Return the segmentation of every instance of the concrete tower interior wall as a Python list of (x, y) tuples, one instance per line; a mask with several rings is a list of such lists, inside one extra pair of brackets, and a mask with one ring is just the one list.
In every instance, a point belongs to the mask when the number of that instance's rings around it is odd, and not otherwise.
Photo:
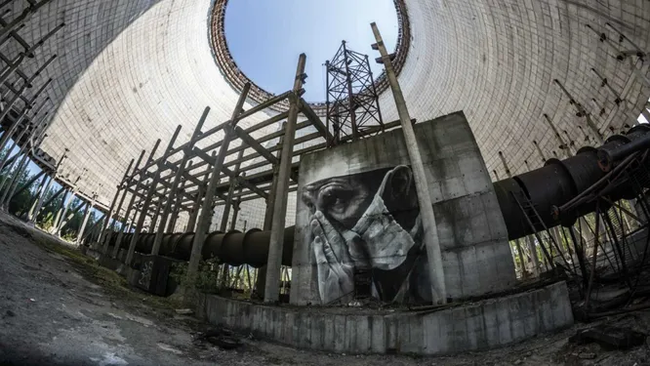
[[(502, 152), (512, 174), (539, 167), (545, 158), (566, 156), (572, 146), (597, 145), (600, 138), (587, 124), (587, 118), (577, 116), (576, 102), (583, 106), (603, 137), (633, 124), (650, 96), (650, 85), (633, 71), (634, 66), (648, 79), (648, 61), (631, 65), (632, 56), (619, 62), (616, 52), (633, 48), (627, 41), (618, 43), (619, 30), (642, 50), (650, 49), (650, 5), (647, 1), (483, 0), (405, 0), (412, 37), (405, 65), (399, 77), (412, 117), (424, 120), (462, 109), (467, 116), (489, 170), (505, 177), (506, 171), (498, 152)], [(205, 105), (212, 108), (206, 127), (228, 118), (240, 92), (232, 88), (216, 65), (208, 39), (210, 0), (114, 1), (91, 0), (85, 1), (53, 1), (38, 11), (19, 33), (28, 41), (36, 40), (63, 21), (66, 28), (46, 43), (34, 58), (24, 64), (25, 72), (36, 70), (51, 54), (58, 54), (56, 60), (46, 69), (42, 80), (53, 79), (52, 86), (46, 90), (51, 127), (41, 148), (56, 159), (70, 149), (61, 173), (73, 179), (82, 174), (78, 186), (83, 193), (98, 192), (98, 201), (107, 206), (129, 162), (142, 149), (150, 149), (157, 137), (167, 141), (179, 123), (184, 126), (178, 141), (186, 142)], [(379, 96), (385, 120), (397, 119), (390, 91)], [(259, 205), (251, 201), (246, 204), (251, 226), (259, 226)], [(602, 75), (623, 100), (619, 105), (592, 68)], [(569, 146), (563, 147), (542, 115), (546, 114)], [(15, 1), (13, 12), (18, 15), (27, 2)], [(261, 121), (261, 116), (242, 121), (242, 127)], [(605, 33), (612, 42), (600, 42), (599, 33)], [(9, 48), (16, 54), (20, 46), (10, 41)], [(554, 80), (558, 80), (571, 96), (567, 95)]]

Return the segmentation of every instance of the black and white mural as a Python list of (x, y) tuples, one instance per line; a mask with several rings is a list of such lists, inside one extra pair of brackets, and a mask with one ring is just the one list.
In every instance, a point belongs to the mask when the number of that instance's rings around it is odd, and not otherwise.
[(300, 197), (309, 210), (309, 226), (305, 230), (315, 268), (314, 279), (317, 283), (319, 299), (323, 305), (348, 302), (356, 298), (373, 297), (383, 302), (398, 303), (422, 303), (430, 301), (430, 288), (426, 266), (427, 258), (422, 239), (422, 228), (412, 171), (410, 167), (402, 165), (357, 174), (331, 177), (306, 184), (301, 188)]

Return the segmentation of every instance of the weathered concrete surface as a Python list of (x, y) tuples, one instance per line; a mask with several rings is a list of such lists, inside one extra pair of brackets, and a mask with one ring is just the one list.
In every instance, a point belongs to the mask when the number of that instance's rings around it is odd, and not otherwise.
[[(429, 121), (418, 123), (414, 126), (428, 178), (429, 189), (436, 218), (438, 234), (442, 251), (447, 293), (449, 297), (456, 299), (496, 292), (509, 288), (516, 283), (515, 272), (507, 237), (507, 231), (490, 177), (467, 120), (461, 111)], [(408, 165), (409, 161), (402, 132), (396, 130), (374, 137), (305, 155), (301, 159), (298, 198), (305, 186), (315, 181), (335, 176), (346, 176), (401, 165)], [(295, 239), (292, 272), (291, 302), (296, 305), (319, 304), (317, 297), (316, 268), (313, 251), (309, 243), (311, 214), (308, 206), (299, 199), (297, 207)]]
[(429, 355), (447, 354), (489, 349), (502, 346), (573, 325), (573, 318), (567, 288), (563, 281), (540, 289), (436, 311), (407, 312), (403, 311), (378, 311), (347, 308), (289, 307), (266, 306), (222, 298), (215, 295), (204, 295), (198, 304), (197, 314), (204, 317), (211, 323), (232, 327), (268, 339), (299, 348), (357, 354), (376, 353), (403, 353)]
[[(601, 366), (644, 365), (650, 357), (650, 351), (646, 346), (630, 351), (608, 351), (595, 348), (591, 345), (575, 346), (568, 345), (566, 339), (576, 331), (576, 327), (490, 351), (426, 358), (395, 355), (346, 355), (330, 352), (309, 352), (262, 341), (243, 339), (244, 347), (235, 351), (223, 351), (211, 346), (201, 347), (192, 344), (191, 329), (185, 323), (188, 319), (176, 320), (175, 316), (151, 306), (152, 297), (145, 294), (125, 292), (117, 295), (102, 284), (95, 284), (82, 277), (79, 266), (71, 264), (70, 258), (44, 250), (34, 243), (37, 238), (27, 238), (5, 225), (7, 219), (0, 214), (0, 358), (0, 365), (32, 366), (43, 365), (119, 365), (125, 362), (131, 365), (227, 365), (250, 366), (264, 365), (349, 366), (396, 366), (444, 365), (448, 366), (491, 365), (546, 366), (597, 364)], [(609, 324), (644, 331), (650, 328), (650, 316), (645, 312), (638, 312), (630, 316), (612, 319)], [(580, 359), (585, 352), (594, 355), (594, 359)], [(47, 234), (39, 233), (44, 236), (56, 240)]]

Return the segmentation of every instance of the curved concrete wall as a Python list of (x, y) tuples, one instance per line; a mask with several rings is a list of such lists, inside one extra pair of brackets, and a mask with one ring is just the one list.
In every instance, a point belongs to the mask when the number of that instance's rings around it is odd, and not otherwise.
[(566, 283), (560, 282), (543, 288), (436, 311), (402, 311), (384, 312), (345, 308), (301, 308), (281, 306), (267, 306), (202, 294), (198, 302), (196, 314), (215, 324), (224, 325), (255, 336), (300, 348), (352, 354), (377, 353), (406, 353), (424, 355), (438, 355), (490, 349), (521, 341), (543, 333), (567, 327), (574, 323)]
[[(646, 52), (650, 46), (650, 5), (647, 1), (531, 0), (406, 0), (412, 35), (409, 54), (399, 78), (413, 117), (423, 120), (464, 109), (490, 170), (504, 176), (504, 168), (497, 155), (502, 150), (514, 174), (526, 170), (524, 160), (534, 169), (543, 160), (532, 143), (536, 140), (546, 158), (565, 155), (541, 114), (546, 113), (568, 141), (595, 143), (595, 136), (553, 80), (558, 78), (578, 103), (585, 107), (603, 134), (607, 135), (609, 126), (618, 131), (622, 125), (633, 123), (650, 94), (650, 87), (633, 74), (629, 63), (615, 60), (615, 51), (588, 28), (587, 24), (613, 38), (615, 46), (630, 49), (627, 43), (619, 44), (616, 32), (604, 26), (608, 21)], [(211, 0), (88, 1), (53, 1), (39, 11), (19, 33), (29, 41), (40, 37), (62, 21), (67, 24), (65, 30), (49, 41), (25, 67), (26, 71), (35, 70), (55, 51), (59, 56), (47, 70), (40, 82), (51, 76), (55, 81), (47, 91), (53, 102), (48, 107), (53, 124), (42, 148), (57, 159), (67, 147), (71, 157), (63, 164), (63, 172), (73, 179), (88, 168), (79, 184), (83, 192), (99, 191), (100, 202), (108, 203), (129, 160), (143, 148), (151, 148), (156, 138), (168, 138), (177, 124), (186, 125), (179, 141), (185, 140), (206, 104), (214, 108), (206, 125), (211, 126), (229, 116), (238, 94), (227, 84), (214, 62), (208, 42), (208, 17)], [(396, 115), (389, 91), (380, 97), (385, 119), (392, 120)], [(619, 105), (590, 68), (604, 76), (625, 101)], [(12, 14), (19, 14), (27, 1), (14, 1)], [(20, 48), (12, 42), (7, 53), (9, 57)], [(647, 75), (647, 60), (642, 72)]]

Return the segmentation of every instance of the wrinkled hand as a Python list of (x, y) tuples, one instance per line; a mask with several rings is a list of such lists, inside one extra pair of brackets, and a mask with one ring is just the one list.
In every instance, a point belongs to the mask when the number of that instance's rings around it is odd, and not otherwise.
[(337, 300), (345, 300), (354, 293), (354, 266), (350, 257), (346, 243), (344, 239), (321, 212), (317, 211), (311, 221), (311, 226), (314, 237), (313, 244), (317, 267), (318, 281), (319, 291), (322, 303), (327, 304)]

